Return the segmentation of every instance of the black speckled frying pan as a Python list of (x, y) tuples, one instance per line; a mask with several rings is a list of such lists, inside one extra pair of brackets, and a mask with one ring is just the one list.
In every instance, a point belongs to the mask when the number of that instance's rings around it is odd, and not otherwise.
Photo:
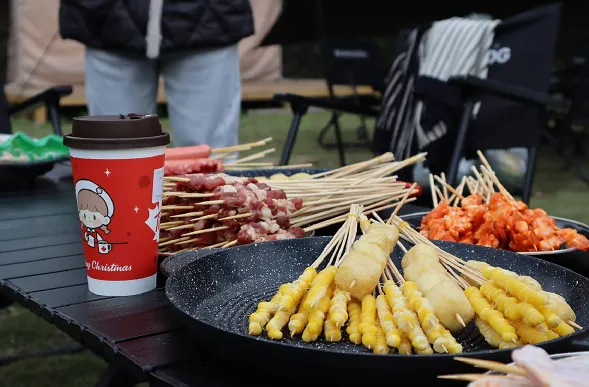
[[(252, 337), (247, 332), (249, 314), (254, 311), (259, 301), (269, 299), (281, 284), (295, 279), (319, 254), (330, 239), (329, 236), (262, 243), (236, 247), (201, 257), (174, 272), (167, 281), (165, 294), (200, 344), (217, 355), (249, 370), (260, 372), (261, 377), (300, 377), (309, 380), (326, 382), (358, 380), (362, 382), (390, 380), (414, 380), (419, 377), (460, 372), (472, 372), (472, 369), (455, 361), (452, 355), (374, 355), (363, 347), (346, 342), (330, 343), (321, 340), (306, 345), (299, 337), (273, 341), (264, 336)], [(569, 303), (577, 315), (577, 322), (582, 326), (589, 326), (589, 280), (563, 267), (529, 256), (524, 256), (489, 248), (456, 243), (438, 242), (442, 248), (464, 259), (476, 259), (536, 278), (546, 290), (561, 294)], [(472, 323), (455, 337), (464, 346), (465, 356), (510, 362), (510, 350), (493, 350), (483, 339)], [(549, 352), (565, 352), (571, 348), (573, 340), (579, 339), (588, 329), (584, 329), (570, 336), (541, 344)], [(400, 256), (397, 250), (393, 254), (393, 260), (400, 268)]]

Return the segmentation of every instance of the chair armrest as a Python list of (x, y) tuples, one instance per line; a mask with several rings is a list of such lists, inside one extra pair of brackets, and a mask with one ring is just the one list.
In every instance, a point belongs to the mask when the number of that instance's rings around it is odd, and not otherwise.
[(25, 110), (40, 104), (54, 104), (58, 105), (61, 98), (68, 95), (72, 94), (72, 86), (55, 86), (44, 91), (29, 98), (23, 102), (14, 105), (9, 107), (9, 115), (17, 113)]
[(570, 102), (561, 98), (552, 96), (546, 93), (537, 92), (529, 89), (514, 85), (487, 79), (483, 79), (475, 76), (468, 75), (466, 76), (455, 76), (448, 79), (448, 84), (458, 86), (470, 94), (479, 95), (490, 95), (526, 104), (544, 107), (567, 108), (570, 104)]
[(359, 107), (351, 97), (337, 97), (336, 99), (312, 97), (308, 97), (299, 95), (285, 93), (287, 94), (275, 94), (273, 98), (276, 101), (290, 104), (295, 109), (300, 108), (304, 109), (310, 107), (315, 107), (347, 113), (372, 117), (377, 117), (379, 112), (378, 110), (362, 102), (370, 102), (370, 105), (375, 105), (379, 103), (374, 97), (368, 98), (361, 96), (358, 97), (361, 102)]

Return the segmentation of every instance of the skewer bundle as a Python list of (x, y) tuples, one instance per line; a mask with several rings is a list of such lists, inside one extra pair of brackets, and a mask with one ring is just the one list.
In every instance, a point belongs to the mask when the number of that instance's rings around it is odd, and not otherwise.
[[(292, 337), (301, 334), (302, 341), (316, 341), (323, 334), (325, 340), (333, 342), (346, 339), (355, 344), (362, 345), (376, 354), (386, 354), (396, 350), (401, 354), (461, 353), (462, 347), (452, 334), (461, 331), (472, 319), (488, 344), (500, 348), (510, 348), (529, 343), (537, 343), (573, 333), (574, 313), (561, 297), (542, 291), (540, 285), (530, 277), (523, 276), (476, 261), (465, 261), (442, 250), (412, 228), (396, 215), (397, 209), (386, 223), (374, 213), (376, 221), (371, 221), (363, 214), (364, 210), (361, 206), (353, 206), (344, 224), (312, 266), (306, 269), (297, 280), (290, 284), (283, 284), (271, 300), (260, 304), (249, 320), (249, 333), (256, 336), (265, 333), (271, 339), (283, 339), (283, 327), (287, 327)], [(396, 244), (406, 253), (401, 263), (405, 273), (404, 278), (389, 257)], [(321, 271), (316, 271), (332, 250), (336, 252)], [(363, 235), (355, 242), (356, 224), (360, 225)], [(408, 250), (398, 239), (399, 237), (415, 246)], [(398, 205), (405, 203), (409, 197), (407, 193)], [(439, 266), (435, 271), (432, 261)], [(415, 272), (415, 265), (422, 270)]]
[[(525, 203), (516, 200), (499, 181), (481, 151), (478, 152), (482, 164), (479, 169), (472, 167), (473, 176), (466, 176), (455, 189), (448, 185), (443, 174), (439, 176), (430, 175), (430, 183), (434, 208), (422, 221), (420, 232), (430, 239), (468, 243), (520, 252), (554, 251), (566, 247), (589, 252), (589, 240), (572, 228), (559, 229), (556, 225), (556, 221), (541, 209), (530, 209)], [(466, 195), (466, 189), (471, 194)]]
[[(274, 164), (270, 162), (259, 161), (276, 150), (273, 148), (263, 150), (232, 161), (237, 152), (242, 152), (251, 150), (257, 147), (264, 146), (273, 139), (267, 138), (255, 142), (220, 148), (211, 149), (209, 145), (200, 145), (187, 147), (171, 148), (166, 149), (165, 157), (164, 172), (164, 176), (176, 176), (197, 173), (212, 173), (233, 170), (244, 170), (256, 168), (273, 168)], [(308, 167), (312, 164), (297, 165), (297, 167)]]
[[(397, 226), (371, 222), (365, 217), (362, 206), (352, 205), (346, 221), (314, 263), (302, 273), (296, 281), (281, 285), (270, 301), (260, 302), (256, 310), (249, 316), (249, 334), (258, 336), (266, 332), (268, 339), (283, 339), (282, 328), (287, 327), (293, 337), (301, 334), (301, 339), (306, 342), (316, 341), (322, 334), (327, 341), (336, 342), (344, 339), (343, 331), (346, 324), (345, 332), (349, 341), (355, 344), (362, 345), (376, 354), (389, 354), (393, 349), (402, 354), (432, 354), (434, 350), (443, 353), (459, 353), (463, 350), (448, 330), (443, 327), (435, 317), (432, 309), (413, 284), (406, 282), (399, 288), (394, 280), (405, 282), (390, 260), (390, 254), (398, 239)], [(349, 270), (354, 267), (365, 272), (350, 283), (349, 276), (356, 274)], [(372, 281), (366, 267), (376, 267), (376, 282)], [(354, 240), (358, 222), (363, 234), (358, 240)], [(331, 257), (322, 270), (316, 273), (330, 253)], [(363, 262), (357, 261), (362, 256)]]
[(302, 199), (298, 198), (287, 199), (284, 191), (272, 189), (263, 183), (259, 183), (253, 178), (231, 176), (222, 174), (203, 175), (199, 174), (186, 177), (169, 177), (165, 179), (160, 229), (160, 252), (176, 252), (199, 248), (224, 247), (263, 241), (301, 237), (305, 234), (301, 228), (292, 226), (290, 220), (291, 214), (302, 207)]
[[(464, 294), (476, 314), (475, 323), (481, 334), (491, 346), (502, 349), (511, 348), (525, 344), (536, 344), (574, 333), (573, 327), (581, 329), (575, 322), (575, 314), (563, 298), (556, 294), (543, 291), (540, 284), (531, 277), (520, 276), (513, 272), (478, 261), (464, 261), (442, 250), (399, 218), (395, 218), (392, 223), (399, 227), (401, 238), (416, 245), (428, 245), (436, 252), (437, 258), (446, 271), (446, 275), (464, 290)], [(436, 294), (449, 294), (448, 290), (437, 289)], [(438, 317), (442, 311), (433, 306)], [(405, 268), (406, 277), (409, 271)], [(456, 315), (457, 320), (463, 318)]]
[(230, 247), (236, 245), (272, 240), (302, 237), (304, 233), (344, 222), (351, 204), (363, 205), (365, 213), (395, 207), (401, 198), (409, 194), (417, 194), (416, 189), (390, 175), (401, 168), (423, 160), (425, 154), (418, 155), (410, 159), (398, 162), (393, 160), (392, 154), (388, 153), (370, 160), (312, 176), (308, 179), (283, 181), (268, 180), (261, 183), (254, 178), (234, 177), (223, 174), (170, 176), (164, 178), (164, 196), (160, 227), (160, 253), (180, 252), (211, 247)]

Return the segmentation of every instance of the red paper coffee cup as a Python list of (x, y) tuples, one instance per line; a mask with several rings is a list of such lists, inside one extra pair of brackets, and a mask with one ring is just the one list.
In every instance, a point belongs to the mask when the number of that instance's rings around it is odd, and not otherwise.
[(165, 145), (169, 143), (169, 134), (163, 133), (157, 115), (110, 116), (78, 117), (73, 120), (72, 134), (64, 137), (64, 144), (70, 147), (70, 152), (78, 212), (87, 270), (89, 290), (95, 294), (109, 296), (126, 296), (144, 293), (156, 287), (160, 213), (163, 186)]

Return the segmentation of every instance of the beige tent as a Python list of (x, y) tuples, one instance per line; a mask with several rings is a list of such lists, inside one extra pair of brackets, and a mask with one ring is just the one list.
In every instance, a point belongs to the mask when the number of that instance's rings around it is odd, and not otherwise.
[[(11, 26), (8, 50), (7, 84), (6, 93), (26, 96), (55, 85), (68, 84), (78, 88), (84, 86), (84, 49), (82, 44), (74, 41), (61, 39), (58, 30), (58, 18), (59, 0), (11, 0)], [(280, 1), (251, 0), (255, 23), (255, 34), (241, 41), (239, 45), (242, 78), (244, 82), (257, 81), (275, 81), (281, 78), (281, 50), (280, 46), (259, 47), (260, 42), (278, 17), (280, 10)]]

